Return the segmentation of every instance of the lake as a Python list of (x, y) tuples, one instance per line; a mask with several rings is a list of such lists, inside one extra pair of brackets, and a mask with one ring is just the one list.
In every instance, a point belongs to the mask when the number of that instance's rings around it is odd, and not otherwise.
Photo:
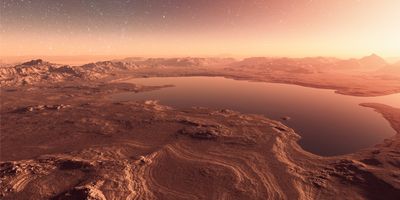
[[(231, 109), (244, 113), (261, 114), (271, 119), (278, 120), (292, 128), (302, 137), (299, 143), (303, 149), (318, 155), (331, 156), (351, 153), (364, 148), (372, 146), (381, 142), (386, 138), (393, 136), (396, 132), (381, 115), (370, 108), (359, 106), (360, 103), (380, 103), (400, 108), (400, 94), (396, 94), (377, 97), (356, 97), (337, 94), (332, 90), (311, 88), (286, 84), (241, 81), (218, 77), (159, 77), (155, 78), (138, 78), (124, 81), (137, 84), (149, 86), (172, 85), (175, 86), (152, 91), (138, 93), (130, 92), (116, 94), (112, 96), (113, 100), (118, 101), (133, 100), (137, 101), (150, 100), (159, 100), (162, 104), (178, 108), (185, 108), (197, 106), (219, 109)], [(291, 117), (287, 122), (281, 119), (286, 116)]]

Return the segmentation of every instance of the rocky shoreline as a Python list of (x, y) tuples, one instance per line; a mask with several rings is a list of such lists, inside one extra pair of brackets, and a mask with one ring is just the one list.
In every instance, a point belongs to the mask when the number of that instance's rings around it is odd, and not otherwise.
[[(138, 102), (111, 102), (105, 97), (110, 93), (129, 90), (138, 92), (149, 89), (130, 84), (92, 82), (86, 86), (78, 85), (59, 84), (13, 90), (1, 89), (1, 156), (0, 171), (2, 199), (157, 199), (312, 199), (335, 199), (339, 197), (351, 199), (396, 199), (400, 194), (399, 170), (400, 152), (398, 135), (376, 146), (353, 154), (333, 157), (323, 157), (311, 154), (301, 149), (297, 143), (300, 137), (291, 129), (278, 122), (256, 115), (246, 115), (230, 110), (212, 110), (205, 108), (196, 108), (185, 110), (179, 110), (161, 105), (154, 101)], [(386, 117), (393, 124), (398, 124), (400, 113), (398, 109), (368, 104)]]

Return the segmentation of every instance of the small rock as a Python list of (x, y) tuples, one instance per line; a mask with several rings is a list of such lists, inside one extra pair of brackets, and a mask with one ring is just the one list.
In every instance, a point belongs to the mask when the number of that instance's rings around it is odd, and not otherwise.
[(284, 128), (279, 126), (273, 126), (273, 128), (279, 131), (288, 131)]
[(280, 118), (285, 121), (288, 121), (292, 118), (288, 116), (285, 116)]
[(189, 128), (185, 128), (180, 130), (180, 133), (184, 135), (188, 135), (193, 138), (197, 139), (212, 140), (217, 138), (220, 134), (218, 129), (207, 127), (191, 127)]
[(141, 163), (146, 163), (146, 158), (144, 156), (140, 156), (139, 160), (140, 160)]
[(139, 164), (143, 165), (147, 163), (151, 163), (151, 160), (150, 159), (145, 157), (146, 156), (140, 156), (138, 160), (136, 162)]

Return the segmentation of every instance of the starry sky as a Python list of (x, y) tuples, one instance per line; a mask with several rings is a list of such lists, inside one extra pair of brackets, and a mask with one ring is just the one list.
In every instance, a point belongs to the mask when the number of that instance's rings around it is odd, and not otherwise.
[(0, 56), (43, 55), (116, 55), (139, 56), (283, 56), (299, 57), (306, 56), (330, 56), (343, 57), (360, 56), (375, 53), (388, 57), (400, 55), (400, 0), (394, 0), (0, 0)]

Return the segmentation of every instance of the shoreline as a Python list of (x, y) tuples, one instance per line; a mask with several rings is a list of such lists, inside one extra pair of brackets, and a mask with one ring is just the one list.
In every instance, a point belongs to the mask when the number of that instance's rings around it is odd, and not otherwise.
[[(297, 144), (299, 137), (293, 130), (279, 122), (257, 115), (243, 114), (229, 110), (212, 110), (204, 108), (196, 108), (181, 110), (167, 107), (152, 101), (140, 102), (112, 102), (103, 97), (114, 92), (130, 90), (139, 92), (144, 89), (131, 84), (93, 82), (84, 86), (61, 83), (39, 89), (34, 87), (1, 94), (3, 99), (1, 108), (2, 122), (0, 176), (2, 181), (0, 194), (5, 199), (54, 198), (65, 198), (72, 195), (83, 195), (88, 198), (124, 198), (128, 196), (148, 199), (164, 197), (177, 198), (178, 194), (183, 196), (216, 198), (222, 190), (227, 196), (251, 199), (279, 198), (286, 199), (302, 199), (348, 197), (359, 199), (370, 197), (392, 199), (400, 194), (400, 186), (395, 177), (400, 166), (400, 152), (393, 144), (400, 143), (398, 137), (388, 139), (383, 143), (356, 153), (332, 157), (321, 157), (305, 151)], [(386, 107), (383, 112), (388, 116), (397, 116), (398, 113)], [(121, 185), (117, 188), (112, 188), (111, 183)], [(132, 184), (133, 190), (122, 185)], [(16, 101), (21, 95), (27, 98)], [(375, 186), (379, 191), (371, 190)], [(59, 182), (61, 176), (64, 182)]]

